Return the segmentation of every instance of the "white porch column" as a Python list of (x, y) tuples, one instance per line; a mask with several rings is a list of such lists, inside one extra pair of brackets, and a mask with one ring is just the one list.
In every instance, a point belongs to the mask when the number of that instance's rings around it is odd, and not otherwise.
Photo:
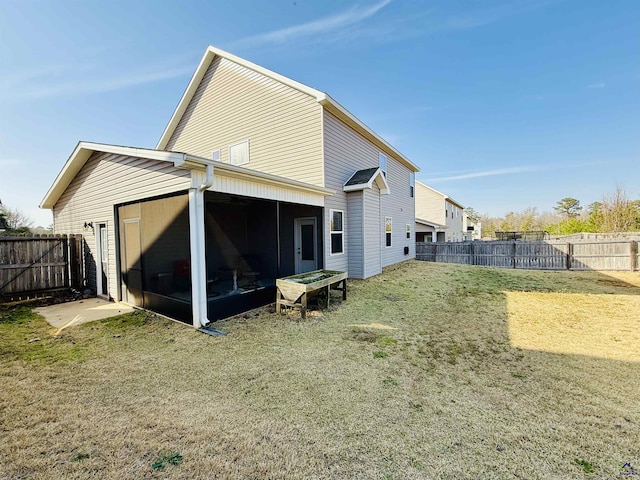
[(208, 324), (207, 313), (207, 280), (205, 248), (205, 238), (204, 193), (199, 186), (204, 182), (205, 177), (203, 172), (192, 170), (192, 184), (189, 190), (189, 217), (190, 239), (191, 277), (192, 310), (193, 322), (194, 328), (199, 328)]

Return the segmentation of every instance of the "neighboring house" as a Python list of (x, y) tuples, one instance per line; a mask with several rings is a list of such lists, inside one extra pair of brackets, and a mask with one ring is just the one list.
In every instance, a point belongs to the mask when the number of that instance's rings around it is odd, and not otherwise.
[(444, 241), (445, 229), (445, 225), (416, 218), (415, 225), (415, 232), (416, 230), (415, 238), (416, 242), (429, 242)]
[(412, 227), (415, 221), (414, 178), (417, 167), (328, 95), (210, 46), (206, 51), (155, 150), (79, 142), (40, 205), (53, 210), (55, 233), (83, 233), (90, 262), (89, 284), (100, 294), (200, 325), (274, 300), (275, 278), (322, 268), (345, 271), (353, 278), (365, 278), (380, 273), (384, 267), (416, 256)]
[(452, 242), (461, 241), (465, 239), (463, 227), (463, 206), (448, 196), (420, 182), (416, 182), (416, 214), (415, 225), (417, 241)]
[(474, 217), (472, 217), (463, 212), (463, 226), (464, 238), (466, 241), (481, 240), (482, 236), (482, 226), (480, 220)]

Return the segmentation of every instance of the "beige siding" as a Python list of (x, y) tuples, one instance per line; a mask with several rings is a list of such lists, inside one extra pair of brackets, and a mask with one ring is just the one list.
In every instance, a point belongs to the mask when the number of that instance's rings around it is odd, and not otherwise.
[[(324, 112), (324, 125), (325, 187), (335, 190), (336, 194), (325, 199), (325, 230), (326, 267), (331, 269), (346, 270), (348, 266), (348, 247), (343, 256), (330, 256), (328, 242), (328, 221), (329, 209), (333, 208), (347, 211), (347, 196), (342, 190), (343, 186), (355, 171), (378, 166), (379, 160), (379, 149), (328, 112)], [(415, 220), (415, 208), (414, 199), (410, 197), (409, 183), (410, 179), (410, 170), (387, 152), (387, 179), (391, 193), (380, 197), (380, 211), (376, 220), (367, 215), (368, 223), (364, 229), (370, 233), (372, 222), (380, 234), (379, 241), (384, 243), (384, 216), (392, 216), (394, 224), (392, 247), (384, 247), (381, 256), (381, 265), (386, 266), (415, 256), (415, 242), (405, 236), (405, 224), (413, 224)], [(404, 255), (403, 246), (408, 246), (410, 250), (408, 255)], [(348, 212), (345, 219), (348, 228), (350, 220)], [(365, 264), (365, 272), (370, 269)]]
[(322, 155), (322, 108), (315, 99), (308, 95), (226, 59), (216, 57), (210, 66), (168, 143), (166, 149), (211, 158), (212, 151), (220, 149), (222, 162), (229, 162), (228, 146), (249, 139), (250, 162), (243, 167), (269, 173), (321, 186), (323, 182)]
[(416, 181), (416, 218), (428, 221), (442, 225), (445, 225), (445, 199), (439, 194), (428, 188), (424, 185)]
[[(116, 270), (116, 243), (113, 205), (188, 189), (190, 185), (190, 171), (176, 169), (171, 163), (126, 156), (96, 152), (89, 159), (59, 199), (53, 209), (55, 233), (76, 233), (83, 234), (90, 259), (97, 259), (96, 245), (94, 232), (83, 228), (85, 222), (93, 222), (94, 228), (99, 223), (106, 223), (108, 231), (109, 272), (109, 294), (114, 298), (119, 299)], [(95, 269), (93, 275), (89, 280), (91, 288), (96, 288)]]
[(445, 226), (445, 241), (461, 241), (464, 239), (463, 218), (464, 214), (462, 208), (451, 202), (448, 198), (420, 183), (416, 181), (416, 218)]

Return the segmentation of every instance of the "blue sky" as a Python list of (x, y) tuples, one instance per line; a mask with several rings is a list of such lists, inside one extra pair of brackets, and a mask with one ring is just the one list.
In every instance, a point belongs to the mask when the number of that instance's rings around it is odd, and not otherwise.
[(500, 0), (246, 1), (0, 0), (0, 198), (5, 205), (21, 209), (42, 226), (51, 223), (51, 214), (36, 207), (79, 140), (154, 148), (207, 45), (214, 45), (330, 94), (422, 168), (417, 178), (479, 212), (497, 215), (532, 207), (549, 212), (557, 200), (570, 195), (586, 205), (621, 186), (631, 198), (640, 198), (640, 3), (636, 0)]

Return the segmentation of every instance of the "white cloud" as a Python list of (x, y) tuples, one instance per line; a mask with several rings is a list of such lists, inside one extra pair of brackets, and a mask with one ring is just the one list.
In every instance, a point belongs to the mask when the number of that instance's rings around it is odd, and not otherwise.
[(24, 101), (69, 95), (90, 94), (112, 91), (179, 77), (186, 76), (193, 72), (193, 65), (179, 64), (168, 64), (148, 65), (141, 67), (133, 68), (99, 65), (83, 63), (79, 65), (53, 66), (31, 71), (19, 71), (7, 76), (3, 79), (3, 97), (10, 101)]
[[(320, 35), (331, 33), (341, 32), (344, 28), (353, 26), (375, 15), (393, 0), (384, 0), (371, 6), (363, 7), (358, 5), (340, 13), (309, 22), (248, 37), (232, 43), (229, 47), (237, 49), (249, 48), (266, 44), (283, 44), (290, 41), (304, 39), (302, 38), (321, 39)], [(358, 36), (358, 32), (350, 31), (342, 33)], [(329, 38), (324, 40), (329, 41), (333, 40)]]
[(483, 177), (512, 174), (544, 170), (548, 169), (550, 167), (540, 166), (522, 166), (520, 167), (515, 167), (482, 171), (465, 173), (457, 175), (433, 178), (429, 179), (429, 182), (462, 180)]
[(511, 175), (530, 172), (545, 171), (596, 165), (601, 165), (606, 162), (588, 162), (586, 163), (556, 164), (538, 165), (530, 165), (497, 169), (462, 173), (454, 175), (430, 178), (426, 180), (427, 183), (432, 182), (454, 181), (485, 177), (504, 175)]
[(544, 7), (557, 0), (522, 0), (518, 2), (509, 1), (489, 7), (467, 11), (463, 14), (453, 16), (442, 22), (440, 28), (445, 30), (468, 29), (479, 27), (489, 24), (511, 17), (527, 13)]

